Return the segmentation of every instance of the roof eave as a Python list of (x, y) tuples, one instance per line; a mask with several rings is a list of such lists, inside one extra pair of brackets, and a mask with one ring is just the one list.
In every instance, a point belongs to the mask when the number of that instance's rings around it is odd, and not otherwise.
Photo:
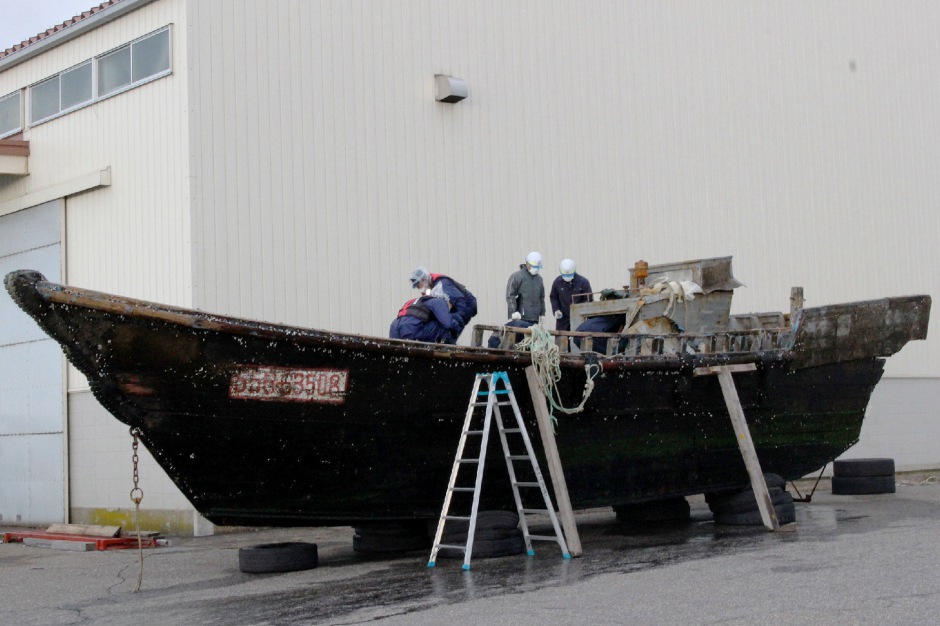
[(81, 35), (89, 31), (154, 1), (155, 0), (123, 0), (123, 1), (96, 13), (54, 33), (22, 48), (0, 59), (0, 72), (4, 71), (30, 59), (46, 51)]

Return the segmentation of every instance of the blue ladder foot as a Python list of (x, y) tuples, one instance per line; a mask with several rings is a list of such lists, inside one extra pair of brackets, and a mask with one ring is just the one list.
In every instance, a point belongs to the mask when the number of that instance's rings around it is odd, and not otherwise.
[(535, 555), (535, 551), (533, 550), (528, 550), (527, 554), (529, 555), (527, 556), (533, 556)]
[(433, 561), (429, 561), (427, 567), (431, 568), (435, 567), (435, 562)]
[(462, 564), (462, 569), (466, 571), (470, 570), (470, 565), (468, 564), (464, 564), (463, 566)]
[(563, 555), (564, 559), (571, 559), (571, 555), (568, 553), (566, 553)]

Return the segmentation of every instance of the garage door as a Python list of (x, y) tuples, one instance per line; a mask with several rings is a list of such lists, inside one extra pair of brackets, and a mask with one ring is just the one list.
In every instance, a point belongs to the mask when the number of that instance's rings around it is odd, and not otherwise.
[[(4, 289), (0, 295), (0, 525), (41, 524), (66, 521), (64, 407), (62, 353), (57, 344), (41, 331), (34, 321), (18, 308)], [(56, 201), (0, 217), (0, 276), (17, 269), (36, 269), (52, 280), (61, 281), (60, 201)]]

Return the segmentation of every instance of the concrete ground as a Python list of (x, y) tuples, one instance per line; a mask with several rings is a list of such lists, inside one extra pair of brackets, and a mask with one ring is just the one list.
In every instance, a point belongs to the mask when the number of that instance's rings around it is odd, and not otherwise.
[[(537, 555), (474, 560), (471, 571), (462, 571), (459, 561), (439, 559), (437, 567), (427, 568), (427, 549), (388, 556), (353, 552), (351, 528), (239, 529), (205, 537), (172, 537), (170, 546), (144, 550), (141, 591), (133, 593), (142, 566), (137, 550), (74, 552), (27, 546), (21, 543), (0, 544), (0, 623), (21, 625), (86, 624), (190, 624), (223, 625), (329, 624), (436, 625), (447, 623), (534, 625), (563, 624), (802, 625), (825, 624), (853, 625), (932, 624), (940, 620), (940, 489), (935, 473), (899, 475), (896, 495), (833, 496), (827, 479), (822, 480), (810, 503), (798, 503), (796, 525), (772, 534), (759, 527), (716, 526), (702, 497), (690, 498), (693, 519), (687, 524), (637, 528), (618, 523), (610, 510), (581, 511), (577, 517), (585, 555), (567, 562), (554, 544), (536, 543)], [(318, 543), (320, 567), (285, 574), (245, 574), (238, 567), (238, 549), (253, 544), (298, 540)], [(805, 494), (813, 483), (801, 480), (796, 486)]]

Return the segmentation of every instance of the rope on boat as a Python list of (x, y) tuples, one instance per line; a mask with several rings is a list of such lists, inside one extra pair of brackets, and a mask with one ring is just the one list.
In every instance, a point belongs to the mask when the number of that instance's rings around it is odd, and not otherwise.
[(560, 356), (559, 348), (548, 331), (543, 324), (544, 316), (538, 323), (530, 327), (531, 333), (515, 346), (518, 350), (530, 350), (531, 354), (532, 365), (536, 373), (539, 386), (549, 402), (550, 408), (550, 415), (553, 426), (557, 426), (557, 420), (554, 414), (555, 410), (567, 414), (571, 414), (581, 412), (594, 387), (594, 379), (601, 370), (596, 358), (590, 359), (585, 356), (585, 369), (586, 379), (582, 398), (580, 403), (577, 407), (568, 408), (563, 405), (556, 383), (561, 379)]

